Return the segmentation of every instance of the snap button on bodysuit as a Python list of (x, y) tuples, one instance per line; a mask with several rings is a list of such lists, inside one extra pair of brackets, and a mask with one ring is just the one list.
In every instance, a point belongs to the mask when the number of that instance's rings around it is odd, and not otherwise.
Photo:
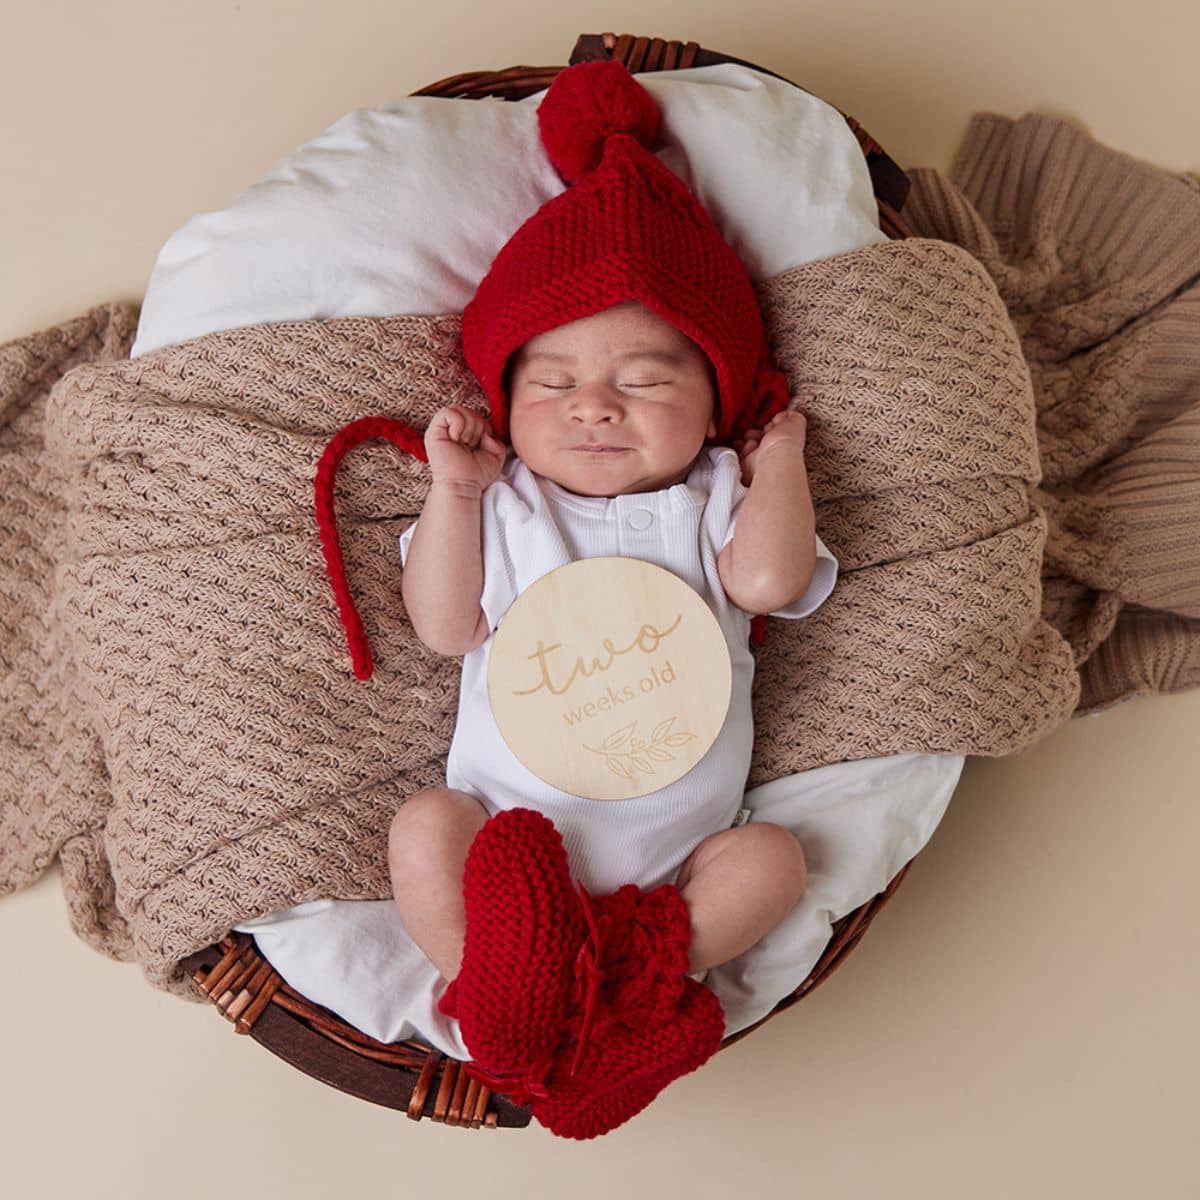
[(653, 516), (648, 510), (635, 510), (629, 514), (628, 519), (629, 525), (638, 530), (643, 530), (649, 527), (653, 522)]

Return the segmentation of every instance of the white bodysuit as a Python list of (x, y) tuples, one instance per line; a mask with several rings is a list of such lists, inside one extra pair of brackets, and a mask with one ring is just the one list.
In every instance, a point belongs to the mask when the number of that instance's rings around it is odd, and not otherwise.
[[(529, 470), (510, 448), (500, 477), (483, 492), (481, 511), (483, 582), (481, 605), (492, 629), (486, 641), (464, 655), (457, 720), (446, 768), (446, 785), (474, 795), (490, 814), (517, 806), (536, 808), (551, 819), (563, 837), (573, 876), (593, 894), (605, 894), (628, 882), (647, 890), (675, 879), (681, 865), (704, 838), (737, 822), (751, 761), (753, 736), (751, 693), (755, 662), (749, 648), (750, 615), (728, 600), (718, 574), (717, 555), (732, 538), (745, 488), (737, 452), (731, 447), (705, 447), (684, 482), (656, 491), (605, 497), (580, 496)], [(510, 750), (493, 719), (487, 691), (488, 662), (495, 629), (518, 594), (548, 572), (578, 559), (606, 555), (638, 558), (671, 571), (703, 597), (725, 633), (731, 655), (732, 691), (727, 718), (709, 751), (690, 771), (669, 785), (638, 798), (603, 801), (577, 797), (553, 787), (529, 771)], [(805, 595), (772, 615), (797, 619), (814, 611), (833, 590), (838, 562), (818, 537), (816, 568)], [(401, 562), (405, 561), (417, 521), (400, 536)]]

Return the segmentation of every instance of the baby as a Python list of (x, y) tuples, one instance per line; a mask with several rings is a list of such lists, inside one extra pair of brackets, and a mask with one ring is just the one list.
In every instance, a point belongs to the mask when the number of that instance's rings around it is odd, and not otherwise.
[[(582, 497), (610, 497), (664, 490), (687, 480), (707, 438), (715, 436), (714, 389), (709, 361), (699, 346), (637, 301), (628, 301), (538, 335), (522, 345), (513, 359), (510, 381), (510, 434), (514, 453), (535, 475)], [(481, 496), (501, 475), (508, 454), (479, 413), (452, 405), (436, 413), (424, 440), (434, 482), (413, 532), (402, 579), (403, 599), (415, 630), (425, 644), (441, 654), (464, 655), (483, 645), (492, 630), (479, 604), (484, 578), (480, 546)], [(747, 614), (773, 612), (804, 596), (814, 572), (817, 548), (804, 460), (805, 418), (793, 409), (775, 415), (762, 435), (755, 429), (736, 442), (742, 482), (748, 486), (734, 537), (717, 556), (720, 581), (728, 598)], [(805, 887), (805, 861), (799, 842), (787, 828), (753, 821), (703, 838), (675, 876), (691, 917), (690, 970), (698, 975), (751, 947), (794, 907)], [(480, 801), (464, 790), (434, 786), (411, 797), (400, 807), (390, 830), (390, 867), (395, 899), (407, 932), (448, 981), (460, 972), (465, 926), (462, 880), (467, 850), (490, 814)]]
[[(456, 404), (439, 409), (423, 436), (432, 481), (421, 515), (400, 537), (403, 600), (415, 632), (434, 652), (463, 657), (459, 707), (443, 785), (406, 798), (389, 829), (389, 864), (395, 902), (406, 930), (447, 982), (436, 1009), (458, 1020), (475, 1081), (530, 1105), (534, 1117), (562, 1137), (595, 1137), (632, 1116), (672, 1080), (702, 1064), (719, 1047), (725, 1027), (719, 998), (701, 977), (754, 945), (794, 907), (806, 884), (804, 854), (789, 829), (748, 819), (742, 804), (752, 751), (750, 616), (804, 617), (832, 591), (837, 563), (816, 535), (804, 459), (806, 421), (791, 405), (787, 378), (772, 365), (762, 315), (747, 269), (688, 187), (650, 152), (661, 116), (653, 99), (621, 64), (598, 60), (562, 70), (536, 110), (546, 156), (569, 187), (543, 204), (504, 244), (462, 315), (462, 354), (487, 396), (491, 418)], [(640, 796), (604, 802), (563, 792), (533, 773), (502, 739), (488, 699), (487, 666), (494, 632), (519, 594), (559, 566), (598, 555), (639, 558), (673, 573), (700, 594), (727, 638), (732, 688), (725, 720), (704, 757), (672, 782)], [(364, 418), (337, 434), (318, 473), (318, 522), (357, 673), (369, 679), (371, 662), (349, 592), (332, 519), (332, 472), (347, 447), (368, 436), (389, 436), (411, 450), (418, 435), (400, 421)]]

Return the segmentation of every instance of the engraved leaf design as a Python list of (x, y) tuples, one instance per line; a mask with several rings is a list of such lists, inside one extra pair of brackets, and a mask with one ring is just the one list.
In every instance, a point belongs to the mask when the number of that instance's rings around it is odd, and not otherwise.
[(682, 745), (691, 740), (694, 740), (694, 735), (690, 733), (676, 733), (670, 735), (664, 739), (665, 744), (671, 746), (677, 746)]
[(636, 767), (640, 770), (646, 773), (653, 774), (654, 770), (648, 758), (643, 755), (631, 755), (632, 759)]
[(628, 767), (621, 759), (610, 757), (606, 757), (605, 761), (610, 770), (620, 777), (632, 781), (634, 777)]
[(660, 722), (654, 729), (651, 736), (651, 742), (656, 745), (666, 736), (675, 720), (677, 716), (672, 716)]
[(636, 725), (636, 721), (611, 734), (602, 744), (601, 750), (605, 751), (617, 751), (631, 737), (632, 732)]
[(674, 757), (657, 747), (650, 747), (647, 751), (648, 755), (655, 760), (661, 762), (665, 762), (672, 761)]

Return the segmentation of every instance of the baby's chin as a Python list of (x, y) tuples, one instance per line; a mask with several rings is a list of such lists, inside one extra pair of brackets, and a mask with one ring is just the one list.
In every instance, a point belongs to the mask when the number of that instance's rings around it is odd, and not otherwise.
[(557, 464), (544, 464), (545, 469), (539, 469), (537, 465), (525, 463), (534, 474), (549, 480), (573, 494), (595, 498), (612, 498), (617, 495), (658, 491), (685, 481), (696, 463), (695, 458), (686, 468), (649, 480), (631, 479), (627, 485), (613, 480), (606, 480), (600, 477), (608, 466), (598, 463), (594, 469), (598, 477), (594, 479), (587, 478), (587, 467), (568, 475), (557, 468)]

